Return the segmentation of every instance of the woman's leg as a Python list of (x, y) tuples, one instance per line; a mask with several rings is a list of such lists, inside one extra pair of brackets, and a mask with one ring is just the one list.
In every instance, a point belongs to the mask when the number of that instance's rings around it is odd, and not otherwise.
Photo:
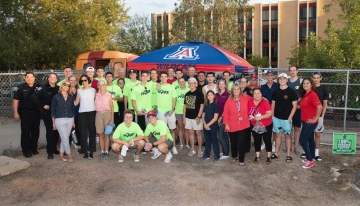
[(261, 147), (263, 134), (259, 134), (253, 131), (252, 130), (252, 134), (254, 139), (254, 144), (256, 155), (256, 157), (260, 157)]
[(208, 130), (204, 129), (205, 145), (205, 153), (204, 157), (210, 157), (211, 147), (211, 130)]
[(271, 156), (272, 148), (271, 137), (272, 139), (272, 124), (271, 124), (266, 127), (266, 131), (267, 130), (263, 135), (263, 140), (265, 144), (267, 155), (267, 157), (270, 157)]
[[(300, 143), (303, 148), (304, 152), (305, 152), (306, 158), (309, 161), (313, 161), (313, 159), (311, 151), (309, 145), (309, 138), (315, 139), (314, 138), (314, 129), (311, 124), (308, 124), (304, 122), (302, 122), (302, 127), (300, 135)], [(314, 151), (315, 153), (315, 150)]]
[(228, 134), (224, 131), (225, 127), (225, 125), (223, 124), (221, 124), (219, 129), (218, 130), (218, 135), (220, 142), (222, 146), (223, 157), (224, 156), (229, 156), (229, 139)]
[(214, 155), (215, 160), (216, 158), (220, 158), (220, 155), (219, 142), (217, 138), (217, 133), (218, 133), (217, 129), (212, 129), (210, 132), (212, 147), (213, 145)]
[(237, 158), (238, 156), (238, 145), (237, 132), (229, 132), (229, 135), (231, 143), (231, 152), (232, 158)]
[(88, 125), (87, 129), (89, 132), (89, 149), (88, 151), (92, 153), (96, 151), (96, 139), (95, 122), (95, 118), (96, 112), (94, 111), (90, 112), (86, 112), (88, 113)]
[(248, 143), (246, 139), (248, 134), (248, 130), (246, 129), (245, 129), (237, 132), (238, 143), (239, 153), (239, 161), (240, 163), (244, 163), (245, 155), (248, 150)]

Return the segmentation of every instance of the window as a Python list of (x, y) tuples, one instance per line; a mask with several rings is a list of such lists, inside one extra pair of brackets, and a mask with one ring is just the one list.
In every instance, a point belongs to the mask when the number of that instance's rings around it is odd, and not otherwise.
[(271, 10), (271, 23), (273, 24), (277, 24), (278, 22), (278, 10)]
[(253, 18), (252, 14), (250, 14), (246, 16), (246, 26), (252, 26), (252, 18)]
[(262, 56), (265, 57), (269, 57), (269, 48), (267, 47), (263, 47), (262, 50)]
[(246, 33), (246, 42), (247, 44), (251, 44), (252, 42), (252, 30), (247, 30)]
[(301, 42), (305, 41), (306, 37), (306, 27), (300, 27), (299, 30), (299, 42)]
[(271, 42), (273, 43), (277, 43), (278, 41), (278, 28), (272, 28), (271, 31)]
[(246, 56), (249, 58), (251, 58), (252, 52), (252, 48), (246, 48)]
[(268, 29), (263, 29), (263, 43), (269, 43), (269, 29), (267, 28)]
[(278, 68), (277, 65), (278, 64), (273, 64), (272, 63), (271, 68)]
[(266, 11), (262, 11), (262, 17), (263, 25), (268, 25), (269, 21), (269, 12), (267, 9)]
[(271, 61), (277, 61), (278, 55), (278, 48), (276, 47), (271, 47)]
[(309, 22), (316, 22), (316, 6), (312, 6), (314, 7), (309, 7)]
[(307, 12), (307, 8), (305, 7), (301, 7), (300, 10), (299, 19), (301, 24), (302, 23), (306, 23)]

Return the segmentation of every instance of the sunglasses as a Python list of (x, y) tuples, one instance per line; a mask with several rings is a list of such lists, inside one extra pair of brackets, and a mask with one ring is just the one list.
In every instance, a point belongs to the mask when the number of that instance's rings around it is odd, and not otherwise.
[(89, 81), (87, 79), (83, 79), (79, 81), (80, 83)]
[(70, 87), (70, 84), (63, 84), (63, 86)]

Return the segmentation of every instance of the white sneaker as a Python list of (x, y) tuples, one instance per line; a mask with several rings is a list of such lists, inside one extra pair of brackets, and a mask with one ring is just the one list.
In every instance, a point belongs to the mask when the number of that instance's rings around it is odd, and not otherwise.
[(140, 161), (139, 156), (139, 155), (134, 154), (133, 158), (134, 156), (134, 162), (139, 162)]
[(73, 140), (72, 142), (71, 142), (74, 147), (74, 148), (78, 149), (78, 147), (74, 142)]
[(223, 153), (222, 152), (218, 155), (223, 156)]
[(162, 154), (157, 148), (153, 148), (154, 155), (150, 158), (152, 159), (156, 159)]
[(191, 149), (190, 145), (186, 145), (186, 147), (188, 150), (192, 150)]
[(196, 152), (194, 149), (190, 149), (189, 153), (188, 151), (188, 156), (192, 156), (197, 153)]
[(221, 160), (228, 159), (230, 157), (228, 156), (224, 156), (224, 155), (220, 157)]
[(164, 163), (170, 163), (173, 156), (169, 150), (168, 154), (166, 154), (166, 159), (165, 157)]
[(178, 154), (178, 152), (175, 146), (174, 148), (173, 146), (172, 151), (174, 155), (177, 154)]
[(204, 151), (200, 150), (199, 149), (197, 157), (198, 156), (200, 158), (204, 157), (203, 156), (203, 152)]
[(184, 149), (184, 145), (180, 145), (180, 151), (183, 151)]
[(119, 155), (118, 158), (118, 162), (121, 163), (125, 160), (124, 159), (122, 155)]

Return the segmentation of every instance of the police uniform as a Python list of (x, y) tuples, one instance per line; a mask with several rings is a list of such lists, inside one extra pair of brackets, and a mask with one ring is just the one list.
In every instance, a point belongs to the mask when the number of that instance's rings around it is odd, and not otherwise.
[(23, 154), (27, 157), (32, 156), (32, 154), (38, 154), (37, 149), (37, 145), (39, 137), (40, 113), (39, 108), (34, 103), (31, 99), (32, 94), (37, 90), (41, 88), (36, 82), (31, 88), (27, 83), (24, 83), (19, 86), (17, 91), (15, 91), (13, 99), (19, 101), (18, 108), (18, 112), (20, 116), (21, 126), (21, 145)]
[[(59, 154), (56, 146), (58, 141), (59, 134), (58, 134), (57, 130), (53, 130), (53, 124), (51, 114), (51, 106), (53, 97), (57, 94), (59, 90), (59, 86), (55, 85), (53, 88), (49, 83), (43, 85), (34, 92), (31, 98), (33, 102), (37, 107), (40, 110), (43, 121), (46, 128), (46, 132), (47, 148), (48, 157), (52, 157), (54, 153), (55, 154)], [(46, 105), (50, 106), (49, 110), (45, 110), (44, 107)]]

